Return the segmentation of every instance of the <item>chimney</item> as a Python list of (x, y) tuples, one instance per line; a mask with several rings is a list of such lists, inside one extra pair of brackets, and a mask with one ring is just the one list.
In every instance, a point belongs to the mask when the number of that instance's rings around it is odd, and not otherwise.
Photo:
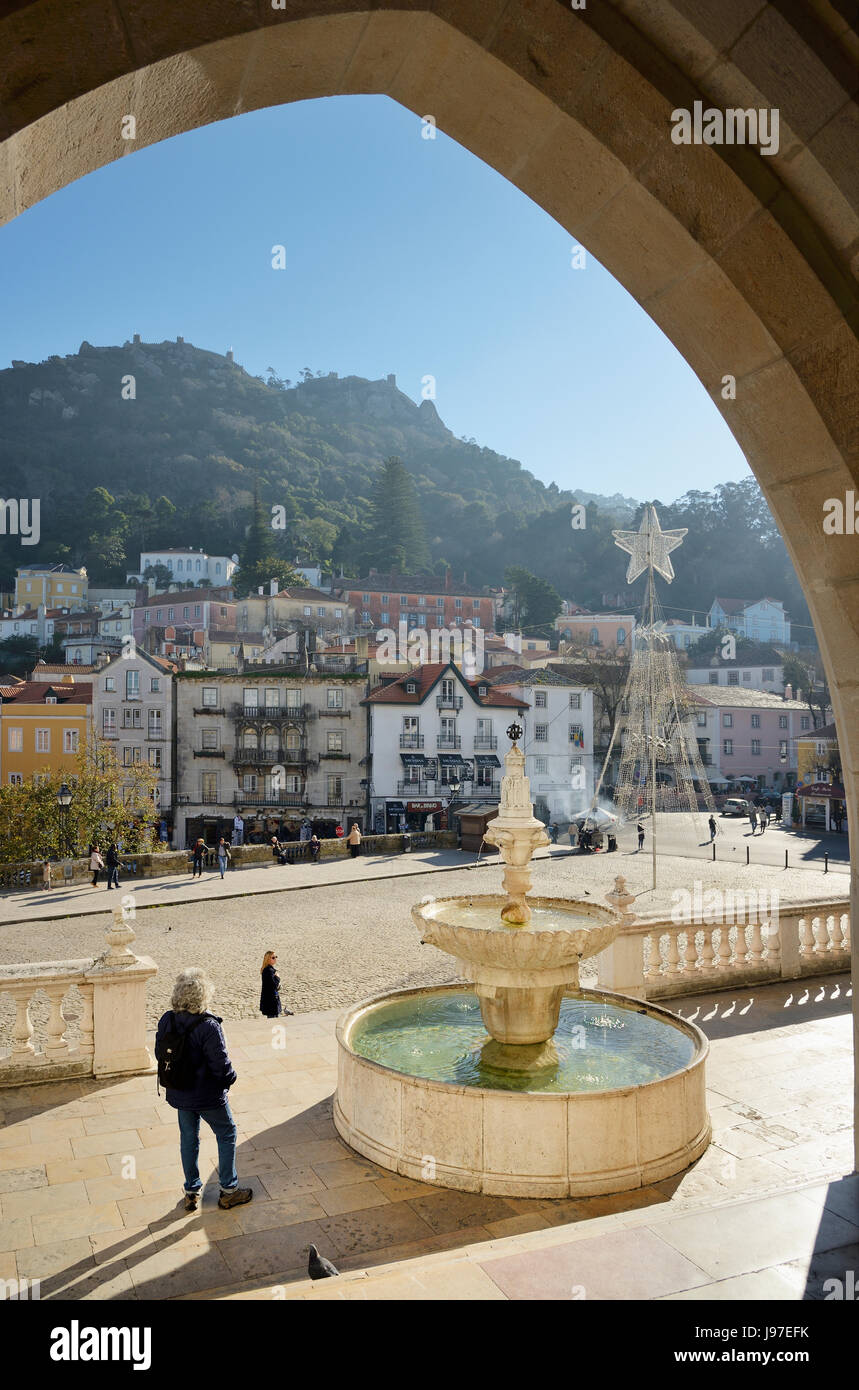
[(263, 586), (258, 586), (258, 593), (261, 597), (264, 593)]
[(278, 582), (275, 578), (270, 581), (270, 596), (276, 596), (279, 591), (278, 586)]
[(141, 337), (139, 333), (135, 333), (133, 336), (133, 345), (140, 345), (141, 341)]
[(177, 340), (176, 338), (177, 345), (183, 345), (184, 343), (184, 337), (180, 336), (177, 336)]
[(232, 347), (226, 351), (226, 359), (229, 363), (234, 361), (234, 353)]
[(783, 697), (784, 700), (792, 699), (792, 686), (789, 682), (785, 686)]
[(355, 642), (355, 652), (356, 660), (366, 660), (368, 657), (368, 637), (365, 635), (356, 635)]

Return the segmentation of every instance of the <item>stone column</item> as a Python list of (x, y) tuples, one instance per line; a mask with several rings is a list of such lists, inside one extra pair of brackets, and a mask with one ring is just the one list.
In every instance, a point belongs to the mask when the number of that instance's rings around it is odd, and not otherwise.
[(606, 895), (606, 900), (621, 916), (621, 924), (617, 937), (597, 956), (598, 980), (600, 987), (636, 998), (646, 998), (643, 964), (643, 932), (636, 926), (632, 905), (636, 898), (627, 891), (625, 877), (618, 875), (615, 880), (615, 888)]

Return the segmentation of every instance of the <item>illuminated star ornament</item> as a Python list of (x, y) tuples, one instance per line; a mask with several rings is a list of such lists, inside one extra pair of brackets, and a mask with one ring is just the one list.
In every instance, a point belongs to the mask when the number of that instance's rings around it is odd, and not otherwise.
[(626, 577), (627, 583), (631, 583), (647, 570), (652, 569), (662, 576), (670, 584), (675, 574), (668, 554), (681, 545), (687, 532), (686, 528), (662, 532), (655, 509), (652, 504), (646, 504), (639, 531), (612, 531), (615, 544), (631, 556)]

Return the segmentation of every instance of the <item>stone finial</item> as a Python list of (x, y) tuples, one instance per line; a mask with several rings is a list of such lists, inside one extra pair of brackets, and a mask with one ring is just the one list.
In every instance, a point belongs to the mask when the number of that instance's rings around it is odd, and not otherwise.
[(606, 901), (620, 914), (622, 921), (622, 929), (631, 926), (636, 918), (631, 906), (635, 901), (635, 896), (627, 891), (625, 878), (622, 874), (615, 877), (615, 885), (613, 890), (606, 894)]
[(106, 931), (106, 937), (110, 948), (100, 957), (99, 962), (102, 966), (111, 967), (129, 965), (137, 962), (137, 957), (130, 949), (130, 943), (135, 940), (135, 932), (124, 915), (123, 909), (121, 907), (113, 909), (112, 924)]

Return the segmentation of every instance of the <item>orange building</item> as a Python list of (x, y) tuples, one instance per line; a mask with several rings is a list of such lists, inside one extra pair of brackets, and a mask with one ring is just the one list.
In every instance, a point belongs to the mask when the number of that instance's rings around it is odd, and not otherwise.
[(46, 771), (72, 774), (75, 770), (75, 755), (85, 742), (91, 726), (92, 702), (92, 682), (77, 682), (69, 675), (54, 683), (31, 681), (12, 687), (5, 687), (0, 708), (0, 781), (5, 784), (26, 782)]

